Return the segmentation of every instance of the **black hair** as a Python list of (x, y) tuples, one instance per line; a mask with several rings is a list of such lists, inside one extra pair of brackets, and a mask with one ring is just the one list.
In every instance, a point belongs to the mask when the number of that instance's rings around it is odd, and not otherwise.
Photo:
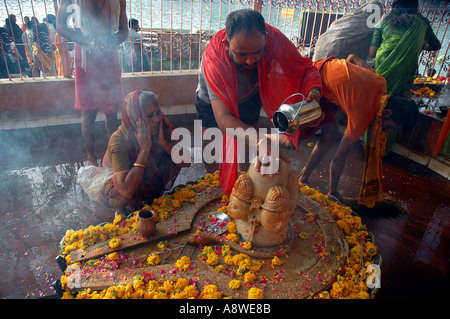
[(393, 0), (392, 3), (392, 9), (393, 11), (398, 10), (410, 11), (410, 13), (414, 13), (417, 12), (418, 8), (418, 0)]
[(392, 114), (389, 118), (393, 120), (396, 123), (401, 126), (402, 134), (407, 133), (413, 129), (418, 119), (419, 113), (418, 109), (418, 105), (411, 99), (398, 95), (392, 95), (388, 100), (386, 108), (391, 110)]
[(51, 24), (53, 24), (56, 20), (56, 19), (55, 15), (51, 14), (48, 14), (46, 18), (47, 18), (47, 21)]
[(256, 31), (262, 33), (265, 37), (266, 33), (265, 22), (263, 16), (258, 12), (254, 10), (248, 9), (244, 9), (231, 12), (228, 16), (225, 24), (226, 28), (227, 39), (230, 41), (235, 34), (242, 30), (246, 31), (247, 36), (253, 35)]
[(32, 20), (28, 21), (26, 24), (28, 29), (35, 31), (33, 29), (35, 26), (35, 22)]
[(136, 19), (133, 18), (129, 20), (129, 27), (131, 28), (133, 26), (138, 24), (140, 22)]
[(404, 28), (408, 27), (412, 25), (414, 21), (416, 16), (426, 19), (418, 11), (418, 0), (394, 0), (392, 4), (392, 11), (385, 17), (385, 22), (392, 27), (397, 27)]

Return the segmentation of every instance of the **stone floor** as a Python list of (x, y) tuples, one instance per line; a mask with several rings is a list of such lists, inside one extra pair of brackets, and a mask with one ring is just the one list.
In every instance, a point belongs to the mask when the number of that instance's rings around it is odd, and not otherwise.
[[(79, 124), (0, 131), (0, 174), (1, 178), (0, 193), (0, 298), (16, 299), (33, 298), (57, 298), (50, 284), (63, 274), (54, 260), (59, 252), (59, 243), (67, 229), (80, 229), (106, 221), (112, 221), (113, 215), (90, 200), (77, 181), (77, 170), (86, 163)], [(357, 210), (370, 231), (375, 235), (376, 243), (383, 258), (381, 270), (381, 287), (375, 298), (383, 299), (406, 298), (438, 298), (448, 295), (449, 278), (448, 273), (449, 267), (450, 181), (413, 161), (392, 153), (384, 161), (384, 196), (395, 201), (403, 211), (389, 207), (380, 207), (377, 211)], [(349, 203), (358, 196), (363, 165), (363, 149), (357, 142), (349, 156), (340, 184), (340, 190)], [(292, 169), (299, 171), (313, 148), (307, 144), (316, 142), (317, 137), (313, 136), (302, 144), (300, 152), (288, 151)], [(328, 179), (328, 166), (334, 147), (329, 155), (317, 169), (309, 182), (326, 194)], [(195, 164), (182, 170), (177, 183), (193, 181), (206, 173), (202, 164)], [(98, 122), (98, 154), (102, 154), (106, 146), (107, 140), (102, 122)], [(171, 119), (175, 126), (181, 126), (187, 118), (175, 117)]]

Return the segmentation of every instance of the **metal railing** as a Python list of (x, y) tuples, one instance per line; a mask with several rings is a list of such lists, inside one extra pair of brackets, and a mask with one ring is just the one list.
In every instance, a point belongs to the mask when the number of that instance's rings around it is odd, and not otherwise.
[[(198, 69), (204, 49), (213, 34), (224, 27), (226, 18), (229, 12), (243, 8), (253, 8), (261, 12), (268, 23), (280, 29), (298, 48), (303, 55), (312, 55), (317, 38), (323, 34), (334, 20), (368, 2), (368, 0), (278, 0), (127, 0), (127, 17), (138, 21), (140, 29), (134, 41), (131, 36), (120, 45), (120, 57), (123, 74), (149, 73), (168, 71), (172, 72)], [(42, 77), (62, 78), (72, 76), (73, 44), (54, 36), (54, 27), (50, 15), (56, 15), (59, 0), (0, 0), (0, 20), (5, 21), (11, 14), (16, 16), (16, 27), (11, 19), (6, 21), (5, 28), (1, 29), (0, 64), (1, 77), (9, 80)], [(418, 61), (420, 74), (425, 74), (430, 68), (435, 69), (438, 75), (449, 77), (450, 61), (450, 29), (450, 7), (449, 0), (423, 0), (419, 2), (420, 13), (429, 19), (434, 31), (442, 45), (439, 51), (423, 51)], [(15, 34), (7, 31), (22, 26), (25, 17), (36, 17), (40, 23), (39, 28), (34, 24), (33, 36), (23, 37), (18, 30)], [(392, 0), (379, 0), (384, 4), (385, 12), (389, 12)], [(41, 47), (41, 59), (34, 57), (32, 50)], [(50, 63), (53, 68), (47, 68), (46, 62)]]

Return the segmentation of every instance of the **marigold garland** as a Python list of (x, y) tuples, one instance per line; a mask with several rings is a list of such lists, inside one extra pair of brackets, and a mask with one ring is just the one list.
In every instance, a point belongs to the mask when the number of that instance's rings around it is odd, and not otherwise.
[[(346, 261), (343, 274), (340, 275), (332, 286), (331, 291), (324, 291), (318, 294), (317, 298), (326, 299), (330, 298), (337, 299), (345, 298), (346, 299), (365, 299), (370, 298), (369, 289), (366, 280), (370, 274), (366, 272), (368, 266), (373, 263), (373, 258), (377, 253), (377, 247), (371, 241), (369, 234), (366, 229), (365, 225), (363, 225), (360, 217), (355, 215), (350, 208), (329, 200), (327, 196), (314, 189), (299, 183), (301, 193), (307, 196), (318, 203), (325, 209), (335, 218), (338, 225), (343, 230), (350, 249), (349, 255)], [(363, 265), (361, 265), (361, 256), (363, 259)]]
[[(128, 233), (134, 233), (139, 234), (137, 226), (137, 210), (131, 216), (125, 219), (120, 215), (116, 216), (112, 223), (105, 223), (95, 226), (90, 225), (87, 229), (73, 230), (67, 230), (65, 235), (61, 244), (61, 255), (66, 258), (67, 264), (71, 261), (70, 252), (79, 249), (84, 249), (87, 247), (103, 241), (119, 238)], [(189, 184), (184, 187), (177, 187), (172, 194), (163, 196), (158, 198), (153, 201), (152, 206), (146, 205), (143, 207), (151, 209), (156, 213), (155, 221), (166, 220), (170, 218), (175, 211), (188, 202), (192, 203), (195, 202), (195, 195), (206, 190), (219, 186), (218, 175), (218, 171), (213, 174), (208, 173), (203, 177), (199, 179), (196, 183)], [(117, 242), (112, 244), (116, 247)]]
[[(314, 189), (299, 183), (300, 192), (318, 203), (334, 217), (339, 227), (343, 230), (350, 248), (349, 255), (346, 260), (343, 273), (339, 276), (329, 291), (323, 291), (312, 297), (321, 299), (338, 298), (370, 298), (366, 281), (370, 274), (366, 272), (367, 268), (373, 261), (373, 257), (378, 253), (378, 249), (372, 241), (360, 217), (354, 215), (349, 207), (344, 207), (330, 200), (324, 195)], [(80, 292), (74, 297), (79, 298), (104, 298), (108, 299), (125, 298), (179, 299), (194, 298), (212, 299), (223, 298), (223, 293), (214, 285), (206, 284), (200, 293), (191, 282), (185, 278), (180, 278), (176, 282), (168, 280), (161, 283), (146, 274), (142, 277), (138, 276), (132, 284), (113, 286), (101, 291), (93, 291), (89, 289)], [(116, 217), (113, 222), (97, 226), (90, 226), (86, 229), (77, 231), (67, 230), (62, 249), (63, 254), (67, 254), (65, 259), (70, 261), (70, 251), (92, 245), (98, 242), (110, 239), (110, 246), (118, 247), (121, 243), (119, 237), (128, 232), (137, 232), (136, 211), (131, 217), (124, 219), (120, 216)], [(220, 252), (215, 251), (211, 246), (205, 246), (198, 257), (219, 272), (224, 273), (225, 269), (224, 265), (219, 264), (218, 258), (221, 253), (226, 265), (238, 266), (236, 273), (248, 286), (256, 281), (263, 282), (267, 281), (264, 277), (259, 278), (257, 274), (263, 264), (261, 260), (254, 260), (242, 253), (233, 255), (228, 245), (222, 245)], [(208, 174), (197, 183), (188, 185), (184, 188), (176, 189), (174, 193), (155, 200), (151, 208), (156, 212), (159, 219), (165, 219), (170, 218), (171, 214), (185, 203), (193, 200), (195, 194), (209, 188), (218, 186), (218, 175)], [(175, 265), (181, 272), (185, 272), (192, 268), (189, 257), (183, 256), (176, 261)], [(263, 290), (252, 286), (248, 291), (248, 299), (260, 299), (264, 298)], [(227, 237), (238, 242), (239, 238), (236, 234), (236, 226), (234, 222), (229, 222)], [(120, 262), (121, 255), (116, 252), (104, 257), (114, 264)], [(158, 265), (160, 260), (158, 255), (152, 254), (147, 259), (148, 265)], [(238, 290), (242, 284), (240, 280), (233, 279), (229, 283), (229, 288)], [(271, 262), (272, 267), (282, 265), (283, 260), (275, 255)], [(70, 273), (61, 276), (61, 283), (65, 289)], [(69, 289), (63, 293), (63, 298), (74, 298)], [(306, 222), (314, 222), (314, 214), (306, 215)], [(167, 246), (167, 241), (160, 241), (157, 246), (162, 249)], [(86, 264), (95, 266), (102, 262), (94, 259)], [(239, 243), (244, 247), (251, 249), (251, 242)], [(228, 196), (223, 196), (221, 201), (228, 205)], [(303, 239), (308, 239), (308, 234), (302, 233), (298, 236)], [(227, 213), (227, 205), (220, 207)]]

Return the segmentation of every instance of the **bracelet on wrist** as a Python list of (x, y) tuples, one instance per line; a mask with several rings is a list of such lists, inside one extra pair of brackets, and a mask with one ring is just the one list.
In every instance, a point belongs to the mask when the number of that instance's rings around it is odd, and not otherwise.
[(136, 167), (146, 168), (146, 165), (138, 163), (134, 163), (133, 166)]

